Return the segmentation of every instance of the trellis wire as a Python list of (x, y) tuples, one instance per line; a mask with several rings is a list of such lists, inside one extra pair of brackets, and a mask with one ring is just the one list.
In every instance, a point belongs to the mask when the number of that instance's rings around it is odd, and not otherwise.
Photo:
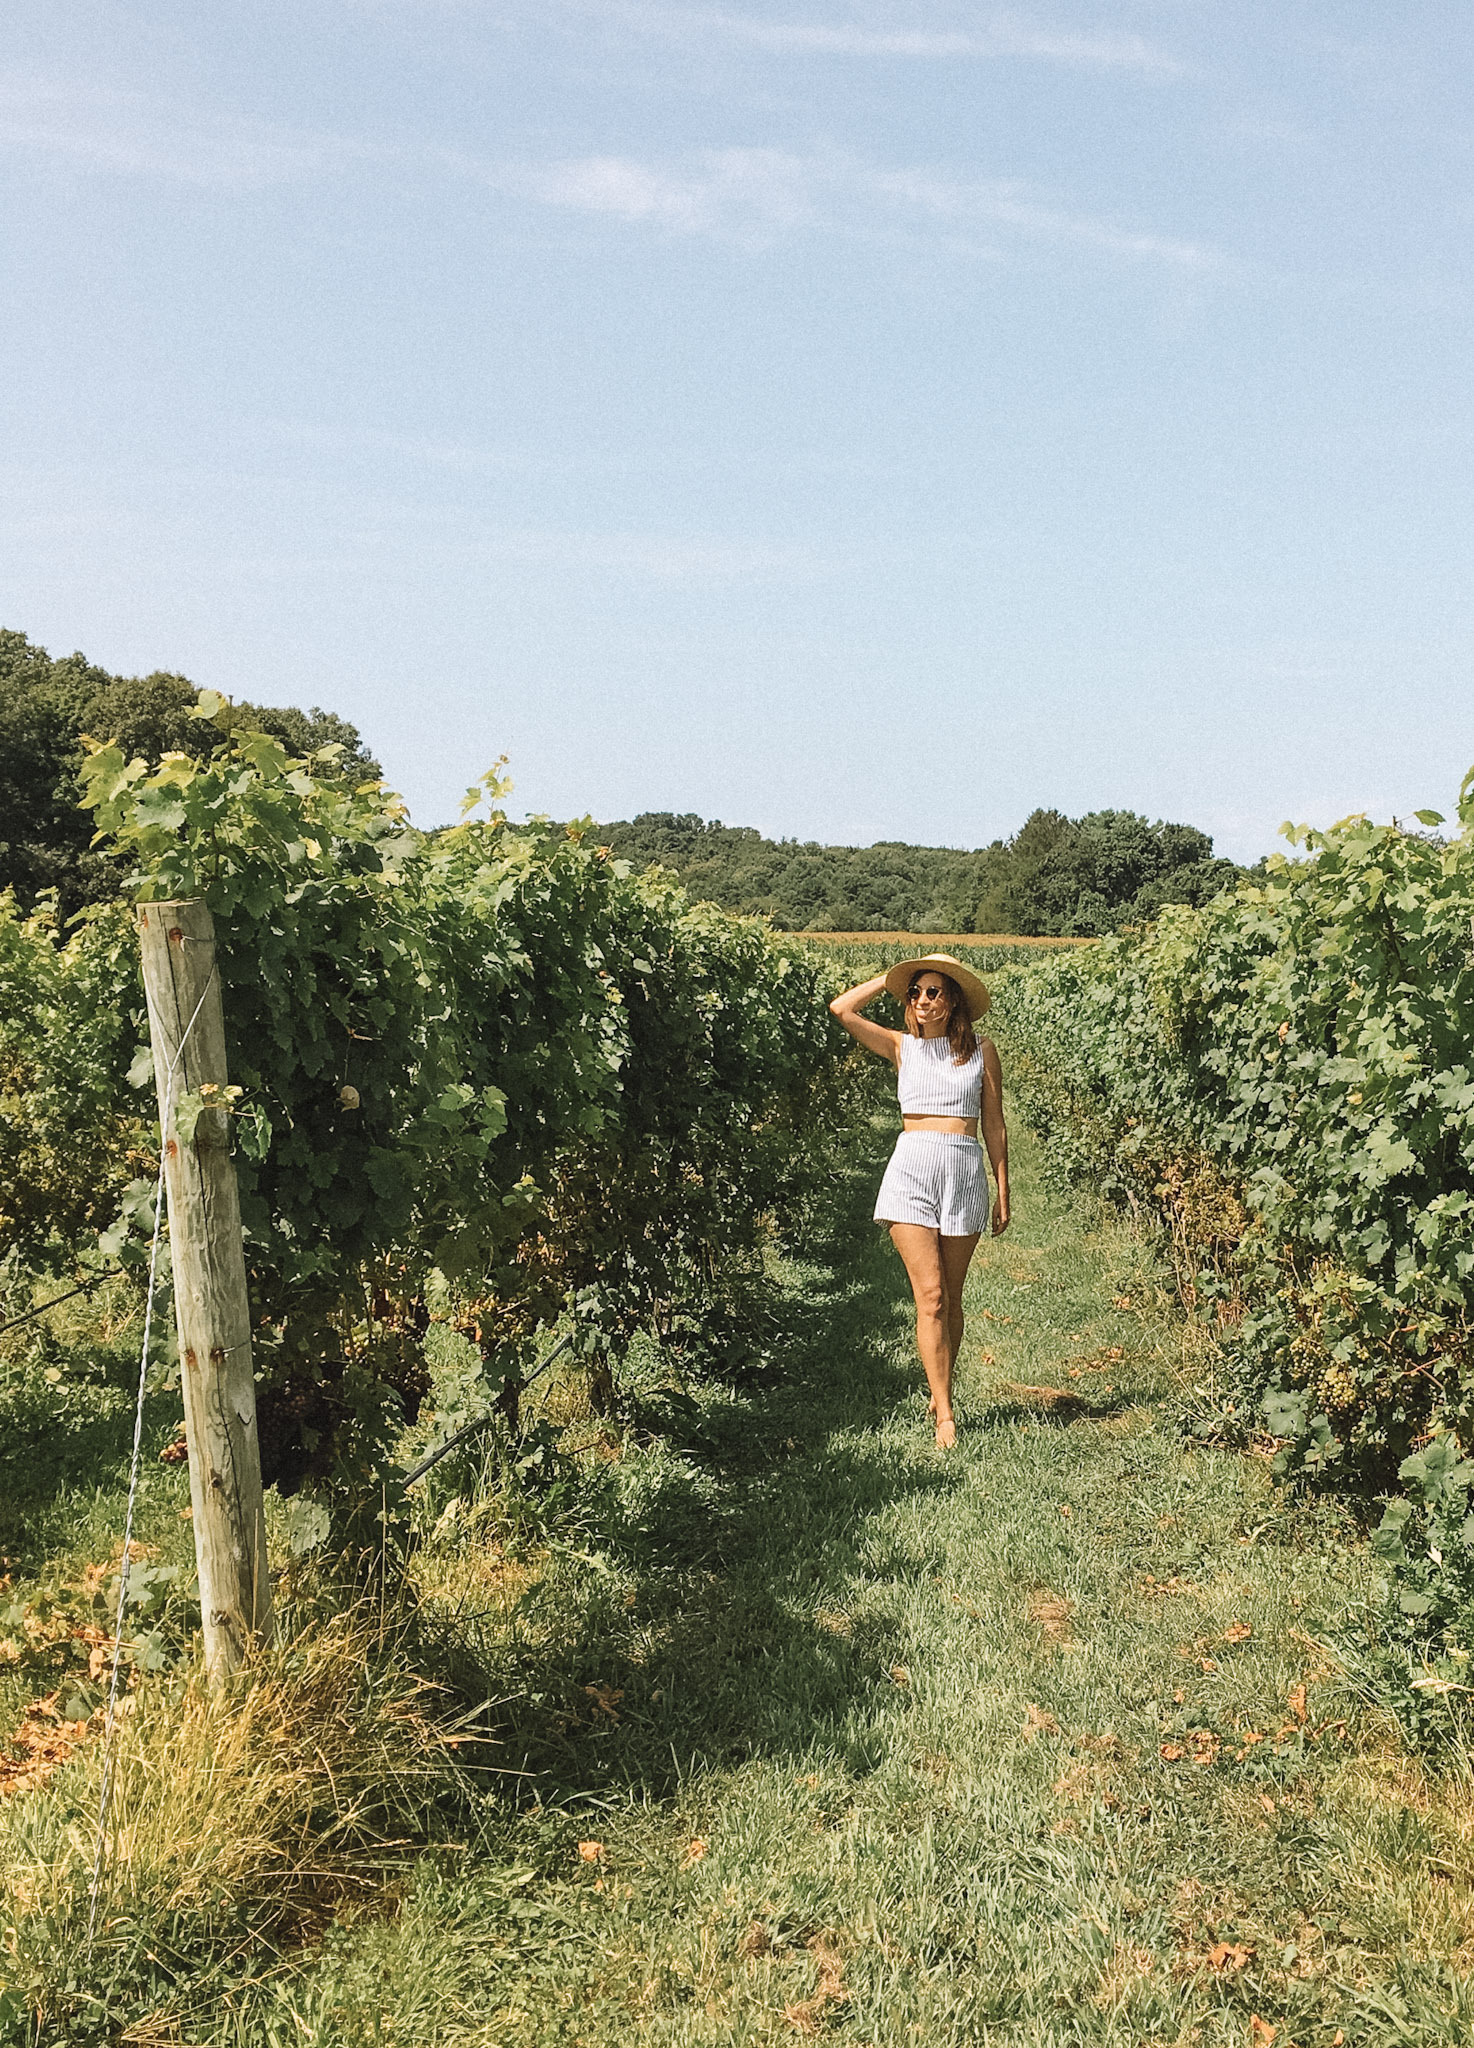
[[(401, 1483), (406, 1488), (416, 1483), (455, 1448), (470, 1436), (491, 1426), (495, 1419), (493, 1415), (478, 1418), (465, 1425), (427, 1455), (408, 1472)], [(563, 1337), (544, 1358), (522, 1386), (523, 1391), (537, 1380), (573, 1342), (575, 1333), (571, 1332)]]
[(125, 1269), (121, 1265), (108, 1268), (101, 1273), (61, 1294), (54, 1296), (25, 1313), (0, 1324), (0, 1336), (31, 1322), (55, 1307), (79, 1295), (93, 1291), (107, 1280), (116, 1276)]
[(216, 977), (214, 965), (167, 1069), (161, 1117), (161, 1136), (137, 1396), (114, 1640), (114, 1651), (104, 1734), (103, 1770), (90, 1896), (87, 1938), (89, 1955), (95, 1931), (104, 1858), (113, 1769), (113, 1747), (130, 1558), (132, 1531), (141, 1467), (141, 1445), (157, 1266), (164, 1204), (165, 1162), (173, 1104), (174, 1083), (187, 1043)]

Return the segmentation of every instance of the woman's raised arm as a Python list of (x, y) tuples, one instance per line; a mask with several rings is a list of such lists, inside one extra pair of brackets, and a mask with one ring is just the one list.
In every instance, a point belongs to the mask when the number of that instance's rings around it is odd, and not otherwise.
[(992, 1215), (992, 1234), (997, 1237), (1007, 1228), (1010, 1216), (1007, 1133), (1003, 1107), (1001, 1061), (992, 1040), (984, 1039), (982, 1043), (983, 1073), (981, 1108), (981, 1134), (992, 1166), (997, 1187), (997, 1196)]
[(863, 1010), (885, 989), (885, 977), (882, 973), (836, 997), (829, 1004), (830, 1011), (847, 1031), (868, 1049), (896, 1064), (901, 1033), (877, 1024), (863, 1015)]

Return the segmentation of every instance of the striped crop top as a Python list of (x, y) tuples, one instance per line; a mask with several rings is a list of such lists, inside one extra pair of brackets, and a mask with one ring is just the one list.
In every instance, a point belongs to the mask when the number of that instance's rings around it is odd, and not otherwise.
[(902, 1114), (968, 1118), (980, 1118), (983, 1065), (980, 1047), (965, 1064), (958, 1065), (952, 1046), (946, 1038), (920, 1039), (904, 1033), (899, 1041), (898, 1096)]

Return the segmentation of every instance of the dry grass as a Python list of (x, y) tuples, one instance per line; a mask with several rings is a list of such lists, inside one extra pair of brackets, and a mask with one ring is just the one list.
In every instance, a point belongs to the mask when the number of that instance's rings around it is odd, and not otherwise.
[[(321, 1925), (332, 1911), (381, 1890), (390, 1869), (446, 1827), (469, 1786), (450, 1704), (442, 1692), (414, 1674), (363, 1612), (333, 1618), (263, 1657), (224, 1696), (211, 1695), (200, 1674), (147, 1681), (125, 1701), (112, 1740), (113, 1777), (96, 1935), (85, 1975), (98, 1985), (139, 1972), (139, 1950), (185, 1948), (197, 1970), (213, 1951), (255, 1942), (270, 1950)], [(80, 1958), (84, 1946), (105, 1745), (94, 1740), (40, 1789), (8, 1799), (0, 1809), (0, 1945), (13, 1981), (39, 2014), (48, 2014), (67, 1951)]]
[(1071, 1621), (1075, 1603), (1048, 1588), (1040, 1587), (1031, 1592), (1026, 1603), (1028, 1616), (1043, 1632), (1047, 1638), (1066, 1642), (1072, 1637)]

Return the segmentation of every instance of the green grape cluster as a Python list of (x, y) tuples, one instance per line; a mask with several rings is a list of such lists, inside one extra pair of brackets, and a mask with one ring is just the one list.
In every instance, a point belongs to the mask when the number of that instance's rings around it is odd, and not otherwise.
[(1342, 1415), (1358, 1407), (1361, 1396), (1356, 1377), (1346, 1365), (1333, 1360), (1321, 1372), (1316, 1383), (1316, 1391), (1321, 1404), (1330, 1415)]

